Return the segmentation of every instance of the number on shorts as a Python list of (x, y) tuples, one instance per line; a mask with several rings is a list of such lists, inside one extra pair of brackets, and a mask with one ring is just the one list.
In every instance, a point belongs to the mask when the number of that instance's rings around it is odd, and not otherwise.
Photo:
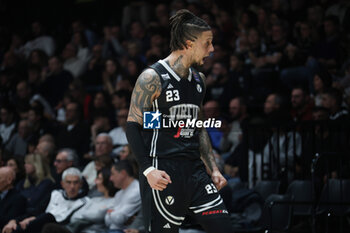
[(207, 184), (205, 187), (206, 190), (208, 194), (217, 193), (217, 190), (214, 184), (210, 183), (212, 184)]

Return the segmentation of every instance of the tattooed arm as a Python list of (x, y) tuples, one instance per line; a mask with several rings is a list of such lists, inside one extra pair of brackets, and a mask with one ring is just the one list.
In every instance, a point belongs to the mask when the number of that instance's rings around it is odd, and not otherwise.
[[(209, 171), (209, 172), (214, 183), (218, 189), (219, 190), (227, 184), (227, 180), (223, 177), (216, 164), (214, 155), (209, 136), (206, 129), (203, 126), (200, 130), (199, 137), (199, 149), (202, 161), (203, 161)], [(203, 82), (205, 86), (205, 77), (201, 72), (200, 75), (203, 81)], [(204, 117), (202, 111), (199, 116), (204, 120)], [(205, 87), (204, 90), (205, 92)]]
[(127, 117), (127, 121), (139, 123), (141, 126), (143, 123), (143, 112), (146, 111), (151, 110), (153, 100), (154, 100), (160, 95), (161, 91), (161, 85), (160, 78), (156, 72), (152, 69), (147, 69), (140, 75), (137, 81), (133, 90), (131, 100), (128, 118)]
[(127, 125), (126, 136), (139, 165), (140, 169), (147, 178), (147, 180), (152, 189), (156, 189), (161, 191), (166, 188), (167, 184), (171, 182), (169, 175), (164, 171), (158, 170), (152, 166), (152, 162), (150, 158), (147, 154), (147, 148), (143, 140), (142, 134), (143, 112), (151, 109), (152, 103), (161, 93), (161, 85), (160, 78), (156, 72), (152, 69), (147, 69), (139, 77), (136, 83), (132, 94), (128, 118), (127, 119)]

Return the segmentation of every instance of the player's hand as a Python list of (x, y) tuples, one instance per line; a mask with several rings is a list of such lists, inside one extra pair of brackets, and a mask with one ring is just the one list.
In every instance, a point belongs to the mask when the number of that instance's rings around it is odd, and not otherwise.
[(164, 171), (156, 169), (147, 174), (147, 180), (151, 188), (154, 189), (161, 191), (162, 191), (166, 188), (169, 183), (173, 183), (172, 182), (169, 175)]
[(211, 178), (217, 189), (219, 190), (225, 186), (227, 185), (227, 181), (222, 175), (219, 170), (214, 170), (211, 175)]

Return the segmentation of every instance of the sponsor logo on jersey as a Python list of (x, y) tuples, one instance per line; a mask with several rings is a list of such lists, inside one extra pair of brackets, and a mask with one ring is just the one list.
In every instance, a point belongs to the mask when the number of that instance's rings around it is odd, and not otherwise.
[(161, 113), (158, 111), (154, 112), (144, 112), (143, 117), (143, 128), (146, 129), (160, 129), (161, 127)]
[(167, 89), (169, 89), (174, 88), (172, 84), (170, 82), (167, 87)]
[(170, 229), (171, 227), (169, 223), (168, 223), (164, 225), (163, 228)]
[(168, 205), (173, 205), (174, 203), (174, 197), (172, 196), (167, 196), (165, 200), (165, 203)]
[(228, 214), (228, 211), (226, 210), (211, 210), (213, 211), (208, 211), (202, 212), (202, 216), (207, 215), (222, 214)]

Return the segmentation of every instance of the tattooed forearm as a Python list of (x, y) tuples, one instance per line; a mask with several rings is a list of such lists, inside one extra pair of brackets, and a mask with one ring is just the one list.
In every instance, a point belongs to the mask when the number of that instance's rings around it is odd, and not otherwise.
[(217, 169), (217, 167), (212, 149), (210, 140), (207, 132), (205, 128), (202, 128), (199, 134), (199, 149), (201, 157), (202, 160), (209, 169), (211, 172), (215, 169)]
[(131, 121), (136, 122), (142, 125), (143, 119), (143, 112), (151, 109), (153, 99), (158, 97), (161, 91), (161, 84), (160, 79), (157, 73), (153, 70), (150, 69), (143, 72), (139, 77), (134, 87), (131, 99), (129, 113), (127, 121)]

